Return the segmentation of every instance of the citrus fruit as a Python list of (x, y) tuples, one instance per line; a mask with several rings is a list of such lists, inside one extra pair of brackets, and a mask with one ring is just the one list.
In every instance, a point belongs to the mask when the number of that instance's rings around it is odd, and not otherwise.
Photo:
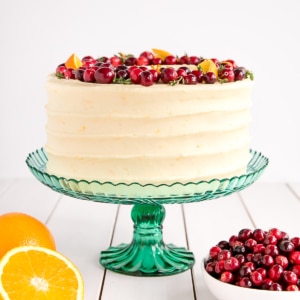
[(210, 59), (206, 59), (204, 60), (197, 66), (200, 67), (203, 73), (206, 74), (208, 72), (213, 72), (216, 76), (218, 79), (218, 69), (215, 63)]
[(24, 213), (17, 212), (5, 213), (7, 214), (0, 215), (0, 258), (8, 251), (15, 247), (29, 245), (40, 246), (56, 250), (56, 247), (54, 239), (51, 233), (44, 223), (33, 217)]
[(72, 54), (67, 60), (65, 63), (65, 65), (67, 68), (71, 68), (75, 70), (82, 66), (82, 62), (79, 57), (75, 54)]
[(171, 53), (167, 51), (161, 49), (153, 48), (152, 49), (152, 50), (154, 54), (154, 56), (159, 58), (163, 60), (168, 56), (172, 54)]
[(47, 300), (45, 299), (54, 300), (80, 300), (84, 299), (84, 286), (82, 277), (78, 269), (70, 260), (60, 253), (56, 251), (42, 247), (34, 246), (17, 247), (7, 252), (0, 261), (0, 294), (4, 300), (20, 300), (24, 299)]

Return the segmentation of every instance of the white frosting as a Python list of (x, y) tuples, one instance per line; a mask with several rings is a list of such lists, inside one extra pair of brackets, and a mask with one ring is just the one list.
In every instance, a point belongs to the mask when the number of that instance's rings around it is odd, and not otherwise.
[(176, 85), (158, 84), (148, 87), (137, 85), (109, 84), (94, 84), (81, 82), (77, 80), (59, 79), (50, 74), (47, 84), (48, 102), (46, 106), (48, 120), (46, 129), (47, 135), (46, 151), (49, 158), (47, 168), (50, 173), (68, 178), (117, 182), (163, 183), (196, 181), (227, 177), (244, 173), (250, 157), (249, 150), (250, 95), (252, 84), (250, 80), (221, 84)]

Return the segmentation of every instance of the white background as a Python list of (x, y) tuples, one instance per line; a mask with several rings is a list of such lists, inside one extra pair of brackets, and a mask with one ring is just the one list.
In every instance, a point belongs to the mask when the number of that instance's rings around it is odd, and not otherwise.
[(154, 47), (164, 49), (179, 55), (185, 53), (223, 59), (232, 58), (255, 73), (255, 86), (253, 91), (252, 126), (252, 148), (262, 152), (270, 158), (270, 165), (260, 180), (265, 181), (295, 181), (300, 179), (300, 144), (299, 139), (300, 119), (299, 110), (300, 48), (299, 41), (300, 17), (298, 0), (273, 1), (207, 0), (138, 1), (54, 0), (49, 1), (35, 0), (0, 0), (0, 54), (1, 60), (0, 83), (0, 177), (32, 177), (25, 163), (26, 155), (45, 145), (45, 128), (46, 118), (44, 107), (46, 102), (45, 83), (48, 73), (53, 72), (58, 64), (64, 61), (74, 52), (80, 57), (90, 54), (96, 57), (115, 54), (119, 51), (136, 54)]

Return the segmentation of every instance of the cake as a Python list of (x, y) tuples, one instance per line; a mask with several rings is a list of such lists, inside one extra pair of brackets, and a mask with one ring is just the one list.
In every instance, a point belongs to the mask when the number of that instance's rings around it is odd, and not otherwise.
[[(233, 60), (219, 61), (215, 59), (205, 59), (198, 57), (196, 64), (176, 58), (175, 64), (166, 58), (173, 55), (164, 55), (159, 64), (153, 65), (155, 53), (146, 51), (148, 62), (140, 66), (136, 59), (131, 67), (124, 57), (119, 56), (121, 63), (111, 66), (112, 60), (103, 58), (96, 60), (90, 56), (80, 59), (75, 55), (57, 68), (56, 73), (49, 75), (46, 87), (48, 100), (46, 105), (47, 119), (46, 133), (47, 137), (45, 148), (48, 159), (46, 171), (59, 177), (81, 180), (120, 183), (137, 182), (143, 184), (151, 183), (156, 184), (179, 182), (185, 183), (206, 180), (228, 178), (244, 174), (250, 159), (250, 135), (249, 130), (252, 81), (252, 74), (243, 67), (238, 67)], [(129, 72), (123, 76), (117, 72), (123, 69)], [(137, 82), (144, 75), (147, 80)], [(109, 81), (108, 77), (113, 77), (113, 81)], [(111, 68), (113, 75), (108, 75)]]

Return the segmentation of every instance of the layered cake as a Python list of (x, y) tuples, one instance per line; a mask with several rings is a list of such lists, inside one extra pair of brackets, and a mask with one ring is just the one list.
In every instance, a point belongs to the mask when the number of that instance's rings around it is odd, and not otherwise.
[(123, 55), (96, 59), (90, 56), (80, 59), (74, 54), (66, 62), (58, 66), (56, 72), (50, 75), (47, 82), (47, 91), (48, 99), (46, 107), (48, 121), (46, 126), (47, 138), (45, 149), (48, 157), (47, 171), (56, 176), (81, 180), (120, 183), (138, 182), (142, 184), (152, 183), (157, 184), (179, 182), (197, 182), (202, 180), (221, 179), (244, 174), (250, 158), (250, 136), (249, 132), (252, 79), (252, 74), (243, 67), (237, 66), (233, 60), (206, 59), (196, 56), (186, 56), (179, 57), (157, 50), (144, 52), (136, 57)]

